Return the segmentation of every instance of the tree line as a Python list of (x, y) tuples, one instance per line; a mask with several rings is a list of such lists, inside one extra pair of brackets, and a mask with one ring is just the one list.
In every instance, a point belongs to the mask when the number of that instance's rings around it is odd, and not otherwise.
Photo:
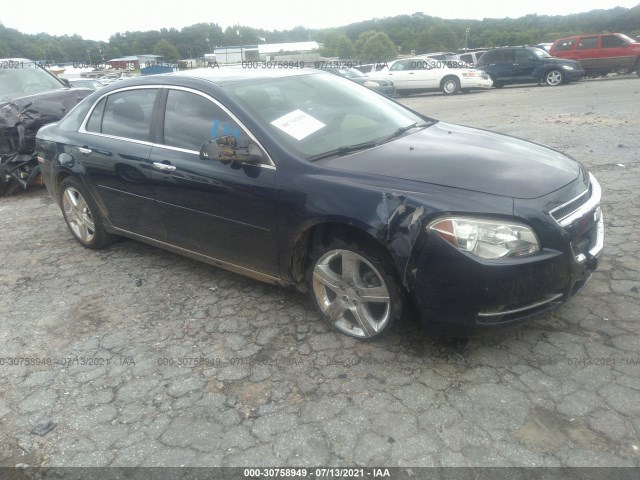
[(462, 47), (474, 48), (551, 42), (560, 37), (584, 33), (621, 32), (630, 35), (640, 35), (640, 5), (629, 9), (620, 7), (563, 16), (541, 16), (534, 14), (514, 19), (448, 20), (419, 13), (363, 21), (332, 29), (311, 30), (301, 26), (284, 31), (257, 29), (246, 26), (236, 26), (223, 29), (216, 23), (200, 23), (179, 29), (167, 29), (118, 33), (111, 36), (108, 42), (86, 40), (77, 35), (53, 36), (45, 33), (25, 34), (0, 24), (0, 58), (22, 57), (54, 63), (73, 62), (99, 63), (122, 56), (152, 53), (163, 56), (166, 61), (201, 57), (218, 46), (261, 44), (265, 38), (268, 43), (295, 42), (313, 40), (323, 44), (322, 54), (327, 57), (338, 57), (370, 62), (391, 60), (399, 54), (424, 53), (439, 51), (455, 51)]

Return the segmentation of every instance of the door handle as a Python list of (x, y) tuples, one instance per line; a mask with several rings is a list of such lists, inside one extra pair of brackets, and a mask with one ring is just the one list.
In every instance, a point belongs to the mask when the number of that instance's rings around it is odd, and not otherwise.
[(513, 66), (519, 66), (519, 63), (514, 63)]
[(92, 152), (93, 151), (85, 146), (82, 147), (78, 147), (78, 151), (84, 155), (85, 156), (87, 156), (91, 154)]
[(153, 162), (153, 166), (158, 169), (166, 173), (170, 173), (175, 171), (176, 167), (175, 166), (159, 162)]

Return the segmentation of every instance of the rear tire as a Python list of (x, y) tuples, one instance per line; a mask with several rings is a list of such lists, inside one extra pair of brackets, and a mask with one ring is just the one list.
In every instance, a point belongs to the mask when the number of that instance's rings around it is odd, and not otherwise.
[(492, 77), (491, 78), (493, 82), (493, 87), (498, 89), (503, 87), (505, 83), (497, 81)]
[(451, 95), (457, 93), (460, 89), (460, 83), (458, 79), (454, 77), (446, 77), (442, 82), (441, 86), (441, 90), (443, 94), (447, 95)]
[(307, 278), (312, 299), (323, 318), (332, 329), (360, 340), (375, 340), (387, 333), (402, 312), (404, 297), (393, 265), (381, 249), (370, 243), (332, 238), (324, 244), (318, 243), (313, 247)]
[(73, 177), (68, 177), (61, 182), (59, 202), (62, 208), (62, 212), (66, 223), (69, 229), (79, 243), (85, 247), (91, 249), (101, 249), (112, 243), (116, 237), (106, 232), (97, 206), (90, 195), (82, 184)]
[(637, 76), (640, 77), (640, 57), (639, 57), (636, 63), (635, 69), (636, 71)]

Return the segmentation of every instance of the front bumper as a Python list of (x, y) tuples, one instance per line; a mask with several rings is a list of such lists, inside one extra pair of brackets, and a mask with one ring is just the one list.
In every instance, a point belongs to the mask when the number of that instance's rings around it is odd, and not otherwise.
[(575, 68), (572, 70), (567, 70), (563, 68), (562, 71), (565, 75), (566, 79), (568, 82), (581, 80), (584, 76), (585, 75), (585, 71), (581, 68)]
[[(595, 178), (591, 177), (590, 198), (582, 204), (574, 198), (563, 206), (574, 210), (563, 217), (557, 218), (550, 214), (560, 242), (542, 248), (537, 254), (528, 257), (491, 260), (484, 260), (458, 250), (437, 235), (428, 234), (416, 264), (413, 294), (425, 333), (433, 335), (465, 336), (489, 331), (536, 318), (565, 302), (580, 291), (596, 268), (604, 249), (604, 222), (600, 207), (600, 188)], [(554, 212), (565, 214), (560, 205)]]

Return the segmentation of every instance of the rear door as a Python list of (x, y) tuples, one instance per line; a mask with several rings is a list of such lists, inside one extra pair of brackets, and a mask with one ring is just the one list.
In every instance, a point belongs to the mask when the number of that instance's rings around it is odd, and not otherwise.
[(113, 226), (131, 232), (147, 236), (156, 236), (158, 224), (158, 214), (154, 202), (155, 189), (151, 182), (151, 167), (150, 160), (151, 144), (154, 139), (153, 120), (156, 111), (159, 88), (135, 87), (114, 92), (102, 98), (92, 110), (86, 124), (81, 127), (78, 138), (81, 144), (73, 147), (75, 156), (82, 162), (87, 183), (104, 214)]
[(275, 201), (276, 169), (263, 149), (264, 164), (255, 164), (223, 162), (215, 159), (202, 160), (199, 155), (201, 145), (209, 139), (224, 136), (234, 136), (240, 146), (254, 140), (244, 127), (223, 107), (211, 97), (196, 90), (177, 87), (166, 87), (161, 104), (158, 131), (158, 145), (154, 145), (150, 155), (153, 179), (156, 185), (156, 197), (162, 212), (162, 220), (166, 241), (170, 244), (229, 264), (279, 277)]
[(493, 51), (487, 52), (482, 58), (483, 65), (482, 69), (486, 71), (492, 78), (495, 82), (510, 83), (513, 77), (514, 59), (514, 53), (513, 49), (499, 49)]
[(607, 68), (606, 63), (605, 59), (601, 58), (599, 40), (599, 36), (587, 36), (579, 38), (575, 50), (575, 58), (579, 60), (584, 70), (596, 70), (602, 68)]

